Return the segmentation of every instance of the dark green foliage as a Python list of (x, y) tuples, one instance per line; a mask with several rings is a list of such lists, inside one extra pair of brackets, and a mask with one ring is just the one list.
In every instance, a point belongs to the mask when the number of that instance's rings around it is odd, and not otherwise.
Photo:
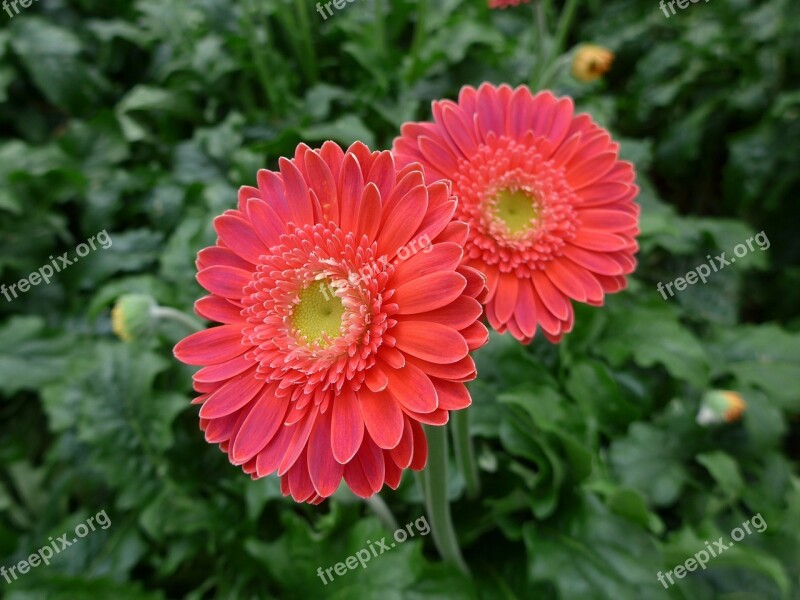
[[(796, 233), (800, 129), (800, 16), (793, 0), (714, 0), (693, 4), (667, 20), (654, 0), (581, 1), (569, 44), (588, 41), (607, 45), (617, 53), (614, 70), (599, 84), (577, 84), (564, 69), (552, 85), (609, 127), (637, 168), (642, 209), (640, 265), (628, 288), (601, 308), (576, 307), (576, 329), (557, 347), (538, 337), (527, 349), (496, 334), (476, 356), (479, 368), (470, 415), (482, 480), (481, 498), (469, 501), (455, 469), (449, 482), (456, 528), (475, 581), (438, 562), (431, 538), (415, 538), (326, 586), (315, 575), (389, 533), (366, 506), (344, 493), (320, 507), (298, 506), (282, 497), (275, 478), (253, 482), (202, 439), (190, 393), (191, 370), (174, 362), (170, 347), (187, 332), (178, 325), (164, 326), (156, 339), (129, 346), (112, 335), (109, 308), (122, 293), (144, 293), (187, 312), (201, 291), (194, 279), (194, 253), (215, 240), (210, 219), (235, 204), (236, 190), (304, 141), (312, 145), (328, 139), (387, 148), (405, 120), (428, 118), (430, 99), (455, 96), (462, 84), (527, 82), (536, 62), (533, 5), (489, 12), (483, 0), (356, 0), (324, 22), (309, 2), (231, 0), (40, 0), (11, 19), (0, 10), (0, 278), (8, 286), (105, 229), (114, 240), (12, 302), (0, 302), (0, 566), (10, 567), (103, 509), (113, 522), (10, 585), (0, 578), (0, 595), (13, 600), (56, 599), (472, 598), (647, 599), (800, 599), (800, 320), (800, 237)], [(769, 526), (665, 591), (657, 578), (759, 512)], [(665, 301), (657, 288), (763, 230), (771, 244)], [(742, 422), (703, 428), (695, 419), (705, 390), (736, 389), (748, 403)], [(410, 473), (398, 491), (383, 495), (402, 526), (425, 514)], [(376, 4), (390, 11), (376, 22)]]

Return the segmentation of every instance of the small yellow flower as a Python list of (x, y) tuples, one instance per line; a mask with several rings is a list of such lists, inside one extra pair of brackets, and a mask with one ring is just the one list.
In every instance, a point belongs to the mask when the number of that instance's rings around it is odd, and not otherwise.
[(573, 58), (572, 65), (572, 74), (577, 80), (588, 82), (594, 81), (600, 78), (610, 70), (615, 57), (612, 51), (604, 47), (591, 44), (586, 44), (579, 47)]

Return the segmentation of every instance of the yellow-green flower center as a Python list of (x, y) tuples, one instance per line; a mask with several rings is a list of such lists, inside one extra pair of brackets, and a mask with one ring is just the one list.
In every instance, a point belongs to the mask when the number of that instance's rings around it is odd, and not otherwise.
[(328, 281), (314, 283), (299, 293), (300, 302), (295, 306), (292, 318), (293, 324), (301, 336), (310, 344), (316, 343), (324, 347), (329, 345), (331, 341), (339, 336), (345, 308), (340, 298), (334, 294), (334, 290)]
[(533, 220), (538, 217), (538, 213), (535, 201), (530, 195), (521, 190), (516, 190), (500, 189), (495, 196), (495, 216), (505, 224), (509, 232), (514, 235), (523, 233), (529, 229)]

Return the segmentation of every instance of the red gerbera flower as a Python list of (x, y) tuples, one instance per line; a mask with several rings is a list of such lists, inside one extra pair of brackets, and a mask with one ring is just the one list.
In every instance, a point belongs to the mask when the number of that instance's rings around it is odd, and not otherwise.
[(343, 477), (354, 493), (365, 498), (379, 491), (385, 483), (396, 489), (403, 468), (422, 469), (427, 461), (427, 444), (421, 423), (444, 425), (450, 410), (464, 409), (471, 401), (464, 383), (476, 377), (475, 365), (468, 352), (486, 343), (488, 332), (478, 320), (482, 310), (478, 299), (486, 290), (481, 273), (460, 263), (468, 226), (452, 219), (456, 206), (448, 182), (425, 184), (423, 169), (415, 163), (397, 171), (390, 152), (372, 152), (359, 142), (346, 151), (329, 141), (319, 151), (300, 145), (293, 160), (280, 159), (280, 172), (259, 171), (258, 188), (242, 187), (237, 207), (214, 220), (218, 243), (198, 253), (198, 281), (210, 293), (194, 305), (199, 316), (223, 324), (191, 335), (175, 346), (175, 357), (188, 364), (205, 366), (193, 376), (202, 427), (209, 442), (219, 444), (232, 461), (255, 479), (278, 471), (283, 492), (298, 501), (318, 502), (334, 493)]
[(523, 3), (529, 3), (531, 0), (488, 0), (488, 6), (493, 9), (498, 8), (505, 8), (513, 6), (517, 6)]
[(428, 181), (451, 180), (459, 203), (455, 217), (471, 224), (464, 262), (487, 276), (486, 314), (490, 324), (500, 332), (509, 330), (514, 337), (528, 344), (540, 326), (547, 338), (555, 342), (572, 329), (574, 316), (571, 299), (601, 306), (605, 295), (625, 288), (625, 276), (635, 270), (639, 211), (633, 165), (618, 159), (619, 145), (586, 114), (575, 116), (573, 102), (568, 98), (557, 99), (549, 91), (533, 96), (527, 87), (481, 85), (479, 90), (464, 86), (457, 104), (449, 100), (433, 102), (434, 123), (407, 123), (392, 149), (399, 164), (423, 163)]

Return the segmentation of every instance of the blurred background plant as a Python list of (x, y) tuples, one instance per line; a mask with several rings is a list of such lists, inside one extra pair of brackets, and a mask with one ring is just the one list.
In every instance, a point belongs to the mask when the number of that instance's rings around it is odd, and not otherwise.
[[(621, 139), (623, 155), (637, 164), (642, 191), (642, 261), (629, 289), (599, 308), (578, 307), (575, 331), (556, 347), (539, 338), (527, 349), (499, 335), (481, 350), (471, 418), (482, 482), (481, 496), (470, 500), (456, 468), (448, 481), (458, 535), (474, 580), (439, 563), (430, 539), (410, 541), (326, 587), (315, 569), (329, 566), (388, 533), (375, 515), (345, 494), (317, 509), (285, 501), (274, 478), (252, 483), (203, 440), (189, 399), (190, 371), (171, 360), (171, 345), (186, 332), (186, 324), (164, 318), (143, 328), (149, 335), (124, 343), (112, 334), (111, 306), (123, 294), (143, 294), (187, 313), (200, 293), (192, 268), (196, 250), (213, 242), (210, 218), (235, 204), (236, 190), (302, 141), (315, 145), (327, 139), (387, 148), (405, 120), (428, 118), (430, 99), (454, 96), (462, 84), (526, 82), (548, 66), (535, 16), (541, 2), (491, 12), (482, 0), (378, 0), (356, 3), (323, 21), (308, 2), (260, 1), (44, 0), (2, 24), (0, 39), (0, 282), (13, 283), (99, 230), (107, 229), (115, 242), (12, 302), (0, 301), (0, 565), (10, 566), (103, 508), (114, 524), (81, 542), (53, 563), (1, 588), (7, 598), (452, 598), (743, 599), (800, 598), (800, 383), (800, 248), (792, 205), (800, 178), (799, 6), (787, 0), (732, 0), (695, 4), (667, 20), (656, 4), (632, 0), (578, 1), (562, 42), (567, 54), (590, 42), (614, 52), (613, 68), (593, 83), (574, 79), (565, 60), (547, 79)], [(669, 570), (758, 511), (770, 526), (666, 591), (655, 573)], [(772, 245), (664, 302), (654, 284), (671, 280), (764, 229)], [(739, 421), (699, 424), (696, 419), (708, 390), (734, 390), (747, 405)], [(422, 515), (422, 504), (411, 477), (384, 499), (402, 524)], [(568, 5), (540, 0), (552, 21)]]

